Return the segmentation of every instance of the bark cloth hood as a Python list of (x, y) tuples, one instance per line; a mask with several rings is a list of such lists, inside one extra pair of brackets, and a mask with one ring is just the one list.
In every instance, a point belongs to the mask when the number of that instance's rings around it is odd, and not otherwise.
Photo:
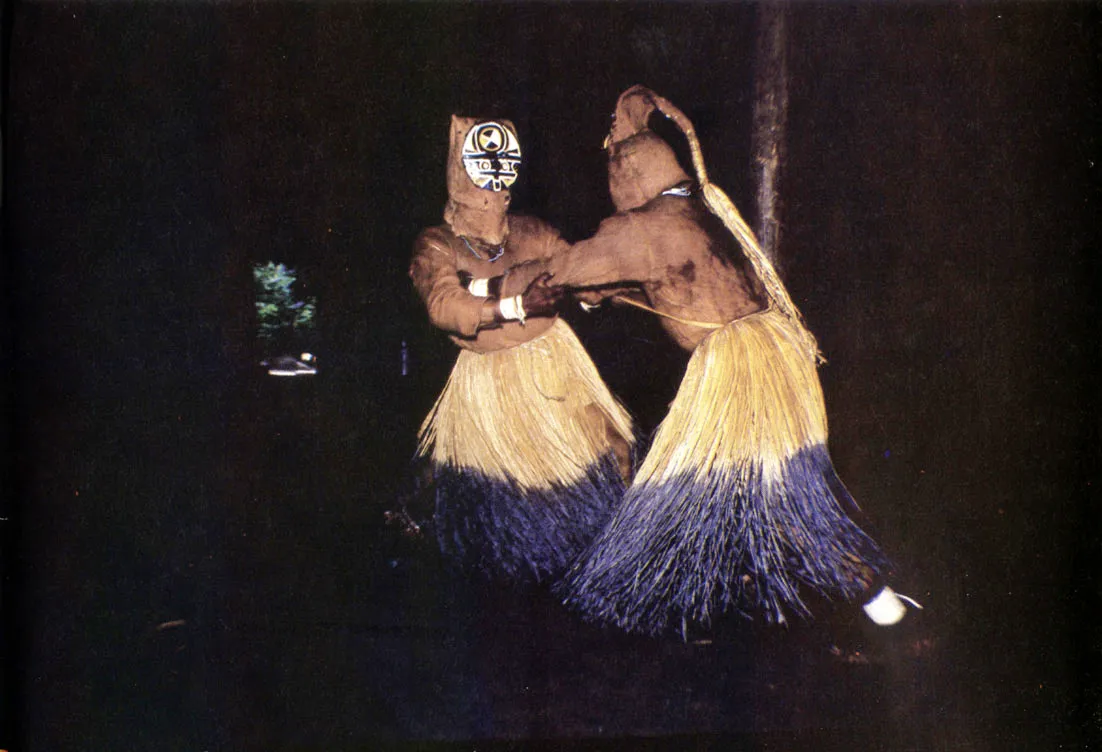
[(670, 146), (647, 127), (648, 120), (656, 109), (675, 123), (687, 139), (700, 195), (709, 212), (716, 216), (736, 239), (772, 304), (794, 325), (804, 350), (817, 362), (824, 362), (816, 340), (807, 328), (801, 315), (751, 229), (727, 195), (709, 180), (695, 128), (687, 116), (669, 100), (638, 84), (620, 94), (608, 139), (610, 192), (619, 213), (642, 206), (665, 191), (689, 179), (678, 163)]
[[(507, 212), (510, 201), (509, 185), (515, 180), (520, 154), (515, 126), (508, 120), (488, 120), (452, 115), (447, 170), (448, 199), (444, 212), (444, 220), (456, 235), (479, 241), (497, 247), (503, 243), (507, 234)], [(480, 181), (487, 187), (479, 187), (472, 175), (472, 170), (480, 176)], [(468, 143), (468, 135), (473, 132), (472, 143)], [(510, 145), (514, 148), (505, 152)]]
[(617, 211), (627, 211), (642, 206), (666, 190), (690, 179), (679, 163), (672, 148), (648, 127), (648, 119), (658, 107), (653, 92), (642, 86), (634, 86), (623, 93), (618, 100), (607, 142), (609, 157), (609, 181), (610, 193)]

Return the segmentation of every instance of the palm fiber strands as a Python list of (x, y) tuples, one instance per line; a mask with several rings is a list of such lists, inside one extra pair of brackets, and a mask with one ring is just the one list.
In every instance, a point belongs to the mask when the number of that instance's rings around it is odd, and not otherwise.
[(607, 521), (624, 492), (612, 442), (633, 443), (631, 418), (607, 390), (590, 358), (568, 325), (558, 320), (546, 334), (516, 347), (482, 354), (461, 350), (446, 386), (420, 430), (419, 454), (431, 457), (437, 480), (435, 523), (441, 549), (469, 568), (518, 580), (541, 580), (560, 575)]
[(626, 630), (653, 634), (692, 622), (707, 626), (715, 615), (731, 608), (784, 623), (787, 611), (807, 615), (799, 586), (852, 598), (862, 594), (874, 576), (889, 566), (875, 543), (846, 514), (857, 507), (837, 477), (828, 454), (826, 416), (813, 353), (791, 318), (772, 308), (735, 321), (709, 335), (694, 351), (680, 388), (631, 487), (606, 528), (560, 586), (566, 601), (594, 621), (615, 624)]

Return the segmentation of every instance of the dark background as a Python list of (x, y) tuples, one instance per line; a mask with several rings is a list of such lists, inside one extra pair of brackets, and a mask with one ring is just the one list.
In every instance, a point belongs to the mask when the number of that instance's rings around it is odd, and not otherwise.
[[(526, 161), (514, 203), (581, 239), (610, 211), (600, 145), (619, 91), (644, 82), (694, 118), (712, 178), (752, 217), (751, 130), (755, 4), (25, 3), (8, 7), (4, 173), (9, 374), (5, 535), (4, 743), (8, 749), (362, 749), (543, 739), (546, 748), (627, 745), (677, 749), (1090, 749), (1102, 726), (1098, 680), (1098, 387), (1097, 232), (1099, 8), (1092, 4), (797, 4), (790, 9), (791, 103), (779, 267), (830, 362), (822, 369), (835, 463), (904, 573), (901, 587), (926, 605), (916, 643), (865, 635), (858, 653), (845, 613), (823, 606), (822, 619), (781, 631), (729, 622), (709, 645), (623, 637), (579, 624), (542, 592), (518, 593), (469, 582), (382, 524), (382, 514), (409, 485), (415, 429), (445, 381), (455, 349), (427, 323), (404, 273), (413, 237), (442, 216), (448, 115), (506, 116), (518, 125)], [(597, 318), (570, 316), (609, 383), (649, 430), (677, 387), (683, 361), (643, 313), (614, 311)], [(301, 294), (318, 297), (318, 377), (271, 380), (256, 365), (250, 264), (273, 259), (298, 270)]]

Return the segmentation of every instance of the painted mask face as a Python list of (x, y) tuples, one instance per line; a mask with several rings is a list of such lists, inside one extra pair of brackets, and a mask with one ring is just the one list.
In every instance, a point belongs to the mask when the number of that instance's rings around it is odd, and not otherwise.
[(515, 182), (521, 162), (521, 151), (516, 134), (505, 124), (493, 121), (486, 121), (478, 124), (469, 130), (463, 145), (462, 158), (465, 170), (474, 184), (480, 188), (495, 191), (505, 191)]

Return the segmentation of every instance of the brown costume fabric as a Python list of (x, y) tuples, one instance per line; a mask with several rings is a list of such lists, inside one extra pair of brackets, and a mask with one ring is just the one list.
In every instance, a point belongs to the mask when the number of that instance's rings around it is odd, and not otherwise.
[(649, 89), (641, 85), (636, 85), (624, 91), (619, 97), (616, 104), (606, 146), (623, 141), (647, 129), (650, 118), (657, 108), (656, 95)]
[[(510, 321), (495, 327), (481, 328), (484, 298), (471, 294), (460, 281), (459, 274), (465, 272), (478, 279), (501, 275), (512, 265), (553, 255), (567, 245), (557, 231), (537, 218), (508, 214), (509, 192), (477, 188), (462, 165), (462, 146), (467, 134), (481, 120), (453, 115), (451, 119), (448, 162), (446, 172), (449, 197), (444, 215), (446, 224), (424, 230), (416, 239), (409, 274), (433, 324), (448, 333), (457, 346), (477, 352), (488, 352), (508, 348), (534, 339), (550, 329), (554, 319), (550, 317), (530, 318), (524, 323)], [(496, 247), (504, 245), (504, 252), (492, 262)], [(511, 121), (497, 120), (511, 129)]]
[[(510, 193), (506, 191), (494, 191), (479, 188), (472, 182), (463, 165), (462, 156), (463, 142), (471, 128), (480, 122), (478, 119), (453, 115), (451, 119), (449, 149), (446, 177), (449, 197), (444, 212), (444, 221), (455, 234), (496, 246), (503, 242), (508, 231), (506, 214), (510, 201)], [(515, 133), (515, 128), (510, 120), (497, 120), (506, 126)]]
[[(594, 236), (550, 257), (547, 266), (556, 284), (614, 295), (625, 280), (636, 283), (653, 309), (682, 319), (722, 324), (765, 308), (765, 294), (735, 240), (697, 196), (662, 195), (662, 191), (683, 181), (670, 174), (667, 181), (634, 181), (631, 190), (613, 188), (623, 196), (631, 192), (650, 197), (642, 205), (604, 219)], [(677, 343), (686, 350), (692, 350), (711, 330), (661, 317), (660, 322)], [(610, 183), (633, 181), (636, 170), (619, 170), (610, 165)], [(629, 142), (641, 138), (657, 140), (649, 131), (629, 138)], [(622, 152), (614, 147), (609, 159), (614, 166)], [(639, 152), (629, 151), (633, 159)]]
[(656, 108), (650, 92), (642, 86), (635, 86), (623, 93), (618, 100), (608, 140), (609, 157), (609, 180), (611, 197), (618, 211), (626, 211), (642, 206), (666, 189), (688, 180), (688, 176), (679, 164), (673, 151), (662, 139), (648, 129), (647, 123)]
[(492, 263), (487, 258), (487, 252), (476, 243), (471, 243), (483, 258), (477, 258), (464, 241), (449, 226), (437, 226), (423, 231), (416, 240), (409, 274), (433, 324), (448, 333), (456, 345), (479, 353), (504, 349), (532, 340), (547, 331), (555, 320), (551, 317), (529, 318), (525, 324), (510, 320), (496, 328), (479, 328), (484, 298), (473, 295), (460, 283), (458, 272), (467, 272), (475, 278), (487, 278), (500, 275), (511, 265), (560, 253), (567, 245), (556, 230), (537, 218), (509, 214), (507, 218), (507, 235), (502, 256)]
[[(695, 194), (687, 196), (662, 195), (668, 189), (688, 185), (689, 178), (669, 145), (646, 126), (656, 108), (651, 91), (636, 85), (622, 94), (618, 101), (608, 143), (610, 192), (618, 212), (602, 222), (595, 235), (568, 248), (552, 248), (544, 264), (526, 264), (514, 270), (503, 290), (510, 295), (544, 270), (553, 273), (553, 283), (572, 288), (579, 298), (590, 304), (614, 295), (640, 298), (656, 311), (685, 320), (721, 324), (766, 308), (766, 295), (735, 239)], [(691, 351), (712, 330), (661, 317), (662, 324), (680, 347)]]

